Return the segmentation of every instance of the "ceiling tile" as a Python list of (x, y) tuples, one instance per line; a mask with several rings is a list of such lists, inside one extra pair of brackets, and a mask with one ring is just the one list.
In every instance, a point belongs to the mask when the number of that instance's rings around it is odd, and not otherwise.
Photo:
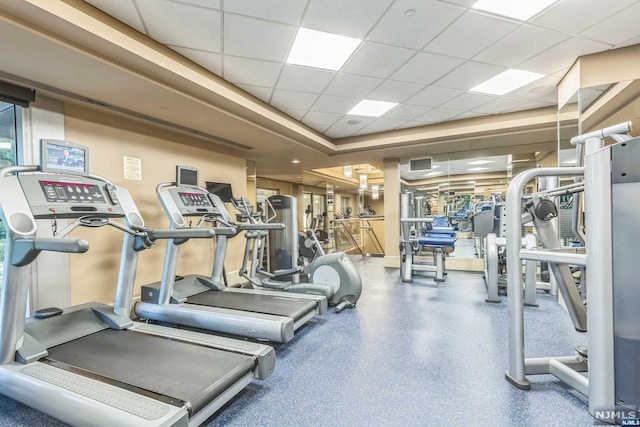
[(367, 99), (382, 101), (402, 103), (402, 102), (424, 88), (424, 85), (390, 80), (387, 80), (371, 92), (367, 97)]
[(395, 80), (426, 84), (430, 84), (439, 78), (463, 63), (464, 60), (432, 53), (419, 52), (390, 77)]
[(258, 86), (246, 85), (239, 84), (238, 87), (242, 89), (261, 100), (267, 103), (269, 102), (271, 95), (274, 89), (270, 87), (262, 87)]
[(383, 116), (387, 119), (395, 119), (407, 121), (407, 120), (411, 120), (420, 115), (425, 113), (433, 107), (427, 106), (422, 106), (405, 104), (401, 104), (394, 108)]
[(546, 27), (569, 34), (577, 34), (601, 21), (603, 19), (636, 2), (636, 0), (564, 0), (557, 3), (539, 16), (535, 18), (531, 21), (532, 24)]
[(417, 121), (411, 120), (413, 121), (409, 121), (397, 127), (396, 129), (408, 129), (420, 127), (425, 125), (426, 124), (422, 121)]
[(493, 96), (476, 93), (470, 93), (466, 92), (453, 99), (447, 102), (440, 105), (439, 108), (441, 108), (464, 111), (472, 110), (480, 106), (496, 99), (496, 96)]
[(360, 127), (357, 127), (345, 125), (340, 126), (338, 125), (334, 125), (324, 132), (324, 136), (325, 135), (331, 138), (342, 138), (347, 137), (352, 135), (360, 129)]
[(150, 36), (160, 43), (189, 48), (215, 52), (221, 52), (221, 14), (216, 10), (193, 6), (187, 4), (164, 1), (160, 2), (155, 0), (136, 0), (141, 16)]
[(332, 127), (351, 127), (357, 130), (362, 128), (368, 125), (377, 119), (374, 117), (360, 116), (352, 115), (345, 115), (336, 121)]
[(284, 107), (286, 108), (281, 108), (280, 110), (293, 118), (297, 120), (301, 120), (301, 119), (305, 114), (306, 113), (306, 109), (300, 109), (290, 108)]
[(519, 68), (530, 71), (546, 74), (550, 74), (567, 67), (571, 66), (578, 57), (587, 54), (604, 51), (609, 49), (611, 45), (606, 44), (578, 37), (573, 37), (557, 45), (552, 47), (530, 59), (518, 65)]
[(640, 17), (640, 2), (637, 2), (631, 6), (622, 10), (615, 14), (594, 25), (589, 27), (580, 33), (580, 35), (614, 45), (622, 43), (631, 38), (635, 37), (639, 34), (638, 25), (638, 21)]
[(553, 106), (557, 104), (535, 101), (531, 101), (525, 104), (524, 104), (517, 107), (507, 109), (503, 113), (519, 111), (523, 111), (540, 108)]
[(311, 123), (305, 123), (306, 125), (320, 133), (324, 133), (330, 126), (331, 125), (323, 125)]
[(325, 125), (330, 126), (343, 116), (343, 114), (323, 112), (308, 112), (304, 117), (304, 123), (311, 123), (321, 125)]
[[(415, 51), (385, 45), (371, 42), (363, 42), (344, 67), (344, 71), (351, 74), (362, 75), (375, 77), (386, 78), (395, 71), (415, 53)], [(384, 61), (379, 60), (384, 57)]]
[(429, 86), (411, 98), (406, 101), (406, 104), (410, 104), (431, 107), (436, 107), (458, 96), (464, 92), (458, 90), (433, 86)]
[(423, 50), (468, 59), (472, 57), (482, 50), (508, 33), (517, 28), (519, 24), (509, 20), (469, 11), (465, 13), (427, 45)]
[(296, 66), (290, 65), (285, 65), (282, 71), (277, 87), (283, 89), (306, 92), (320, 93), (324, 90), (331, 80), (336, 74), (336, 72)]
[(367, 34), (392, 2), (392, 0), (361, 0), (355, 1), (333, 0), (310, 0), (306, 11), (300, 26), (312, 29), (361, 39)]
[(616, 48), (618, 48), (630, 46), (638, 44), (640, 44), (640, 35), (637, 37), (635, 37), (622, 43), (616, 45)]
[(442, 122), (450, 119), (464, 113), (464, 111), (438, 108), (435, 108), (420, 116), (419, 116), (412, 121), (419, 122), (425, 124)]
[(406, 123), (408, 120), (390, 119), (385, 116), (384, 118), (379, 118), (368, 125), (356, 133), (359, 134), (373, 133), (380, 132), (390, 130), (402, 125)]
[(330, 95), (344, 96), (358, 98), (363, 98), (381, 83), (384, 80), (377, 78), (341, 73), (339, 73), (333, 80), (325, 90), (324, 93)]
[(319, 112), (327, 112), (345, 114), (355, 106), (361, 99), (357, 98), (342, 97), (329, 95), (321, 95), (316, 101), (310, 109), (310, 111)]
[(224, 55), (224, 79), (235, 84), (242, 84), (267, 87), (273, 87), (276, 83), (282, 67), (281, 63), (270, 62)]
[(180, 3), (190, 4), (191, 5), (203, 7), (216, 9), (220, 10), (221, 9), (220, 0), (171, 0)]
[(488, 114), (486, 113), (479, 112), (473, 111), (468, 111), (466, 112), (461, 114), (455, 117), (455, 120), (460, 120), (478, 117), (485, 116)]
[(306, 4), (304, 1), (296, 0), (233, 0), (224, 2), (224, 8), (225, 12), (230, 12), (283, 23), (297, 26), (304, 10)]
[(476, 61), (499, 65), (512, 68), (526, 60), (536, 55), (569, 38), (569, 36), (555, 31), (529, 25), (523, 25), (514, 31), (495, 43), (473, 58)]
[(494, 76), (506, 70), (506, 68), (472, 61), (468, 61), (437, 81), (436, 84), (439, 86), (457, 89), (466, 91)]
[(515, 90), (509, 93), (508, 96), (511, 97), (548, 102), (557, 102), (557, 85), (563, 77), (555, 74), (554, 75), (546, 76), (523, 87)]
[(271, 105), (283, 111), (287, 109), (307, 110), (316, 100), (318, 98), (317, 94), (308, 93), (291, 91), (279, 89), (275, 89), (272, 96)]
[(221, 77), (221, 54), (210, 52), (173, 46), (168, 47), (194, 62)]
[(224, 21), (225, 21), (224, 32), (225, 36), (224, 47), (224, 53), (233, 55), (279, 62), (284, 62), (296, 31), (296, 27), (278, 23), (259, 20), (247, 17), (231, 14), (225, 14)]
[(498, 114), (503, 112), (507, 110), (514, 109), (531, 101), (524, 99), (501, 96), (483, 105), (473, 108), (473, 112), (484, 114)]
[[(458, 6), (448, 4), (433, 0), (396, 0), (366, 38), (370, 40), (415, 49), (420, 49), (428, 42), (450, 24), (456, 18), (463, 13), (465, 9)], [(410, 9), (415, 10), (414, 14), (406, 17), (405, 12)]]
[(458, 5), (465, 7), (470, 7), (479, 0), (442, 0), (443, 2)]
[(99, 9), (121, 22), (142, 33), (146, 33), (138, 12), (132, 0), (123, 0), (116, 2), (109, 0), (85, 0), (86, 2)]

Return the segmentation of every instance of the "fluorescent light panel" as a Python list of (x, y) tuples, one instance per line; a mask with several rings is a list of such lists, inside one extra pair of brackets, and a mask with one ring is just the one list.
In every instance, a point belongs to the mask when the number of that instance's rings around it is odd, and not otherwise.
[(379, 117), (398, 105), (398, 103), (388, 102), (384, 101), (362, 100), (346, 114), (350, 115), (354, 115), (375, 117)]
[(544, 76), (542, 74), (521, 70), (509, 69), (478, 85), (471, 89), (470, 92), (476, 92), (494, 95), (503, 95), (537, 80)]
[(476, 167), (468, 169), (468, 171), (478, 171), (489, 170), (489, 168), (485, 167)]
[(512, 18), (523, 21), (525, 21), (536, 15), (553, 4), (557, 2), (557, 0), (479, 0), (471, 7), (474, 9), (480, 10)]
[(477, 160), (472, 162), (466, 163), (469, 165), (481, 165), (495, 162), (492, 160)]
[(439, 171), (436, 171), (428, 173), (423, 176), (424, 178), (431, 177), (439, 175), (441, 175), (445, 172)]
[(345, 63), (361, 42), (361, 40), (349, 37), (303, 28), (299, 28), (295, 39), (286, 61), (289, 64), (299, 65), (322, 69), (339, 70)]

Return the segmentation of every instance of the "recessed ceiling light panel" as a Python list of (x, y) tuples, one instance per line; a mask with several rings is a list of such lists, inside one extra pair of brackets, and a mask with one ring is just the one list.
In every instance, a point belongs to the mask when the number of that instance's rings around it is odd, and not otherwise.
[(361, 40), (349, 37), (303, 28), (299, 28), (295, 40), (285, 63), (323, 69), (335, 70), (339, 70), (352, 54), (361, 42)]
[(559, 0), (479, 0), (471, 7), (474, 9), (481, 10), (503, 16), (523, 21), (525, 21), (536, 15)]
[(476, 92), (494, 95), (503, 95), (537, 80), (544, 76), (542, 74), (526, 71), (513, 69), (509, 69), (478, 85), (471, 89), (470, 92)]
[(485, 167), (476, 167), (468, 169), (468, 171), (478, 171), (489, 170), (489, 168)]
[(398, 105), (398, 103), (389, 102), (383, 101), (363, 100), (360, 102), (347, 113), (349, 115), (354, 115), (375, 117), (379, 117)]

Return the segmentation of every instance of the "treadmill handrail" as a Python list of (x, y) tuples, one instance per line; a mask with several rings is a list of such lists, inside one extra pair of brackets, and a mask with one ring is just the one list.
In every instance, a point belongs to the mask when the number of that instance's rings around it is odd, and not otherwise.
[(280, 230), (285, 228), (285, 223), (251, 223), (249, 224), (237, 224), (238, 230), (245, 231), (251, 231), (255, 230), (259, 231), (268, 230)]

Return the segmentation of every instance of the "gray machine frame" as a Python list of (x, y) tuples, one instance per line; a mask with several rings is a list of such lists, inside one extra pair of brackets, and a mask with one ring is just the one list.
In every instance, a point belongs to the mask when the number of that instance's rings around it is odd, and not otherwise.
[[(1, 169), (0, 174), (0, 212), (7, 234), (0, 312), (0, 393), (73, 425), (136, 425), (141, 426), (200, 425), (254, 379), (264, 379), (271, 373), (275, 364), (275, 354), (272, 347), (229, 339), (133, 322), (130, 318), (134, 282), (139, 250), (148, 248), (156, 239), (177, 238), (210, 238), (212, 231), (151, 230), (146, 227), (128, 191), (96, 175), (87, 176), (39, 173), (40, 166), (17, 166)], [(242, 365), (234, 367), (233, 380), (215, 386), (224, 388), (216, 396), (198, 398), (197, 402), (176, 402), (154, 393), (153, 386), (143, 390), (121, 381), (102, 376), (100, 371), (89, 372), (46, 358), (50, 351), (59, 349), (110, 330), (117, 341), (135, 346), (138, 340), (125, 339), (133, 334), (144, 340), (154, 335), (153, 343), (163, 342), (179, 355), (155, 354), (155, 361), (169, 367), (188, 366), (196, 361), (185, 353), (192, 349), (209, 354), (227, 354), (234, 360), (243, 359)], [(104, 225), (112, 226), (124, 232), (123, 246), (115, 307), (95, 302), (64, 310), (62, 314), (42, 319), (25, 319), (28, 287), (26, 271), (41, 251), (84, 253), (90, 248), (87, 240), (67, 238), (70, 232), (80, 226), (95, 227)], [(54, 238), (37, 237), (36, 217), (76, 219)], [(84, 202), (60, 204), (60, 196), (67, 186), (82, 194)], [(105, 355), (117, 370), (139, 353)], [(161, 389), (162, 378), (146, 376), (145, 382), (155, 384)], [(109, 218), (123, 218), (124, 225), (113, 221)], [(102, 355), (101, 351), (94, 347), (93, 355)], [(153, 366), (154, 360), (147, 360), (147, 366)], [(230, 371), (219, 378), (230, 377)], [(188, 387), (190, 378), (183, 378)]]
[[(265, 230), (268, 226), (245, 224), (241, 225), (234, 223), (219, 197), (196, 185), (180, 186), (172, 182), (165, 182), (156, 186), (156, 192), (165, 213), (169, 219), (171, 229), (185, 229), (187, 222), (186, 217), (200, 217), (196, 229), (209, 229), (216, 230), (217, 241), (211, 276), (193, 275), (185, 275), (179, 282), (175, 280), (181, 241), (168, 239), (161, 282), (142, 286), (142, 300), (134, 306), (135, 314), (143, 318), (173, 323), (236, 335), (267, 340), (275, 342), (287, 342), (293, 339), (295, 331), (304, 325), (316, 315), (326, 312), (327, 302), (325, 297), (316, 295), (277, 295), (269, 291), (225, 286), (222, 282), (222, 276), (228, 240), (229, 236), (234, 236), (241, 230)], [(242, 300), (261, 298), (263, 302), (260, 312), (241, 305), (233, 309), (189, 302), (188, 298), (209, 291), (230, 293)], [(271, 302), (292, 307), (302, 303), (309, 307), (298, 318), (270, 313), (268, 305)], [(187, 191), (197, 198), (201, 204), (196, 206), (186, 206), (179, 193)], [(211, 227), (207, 221), (214, 221), (226, 226), (222, 227)]]
[(402, 193), (400, 203), (400, 220), (401, 230), (400, 245), (401, 249), (400, 260), (400, 276), (402, 281), (411, 283), (415, 274), (419, 272), (430, 272), (435, 273), (434, 281), (439, 282), (444, 282), (446, 273), (446, 254), (441, 248), (437, 248), (432, 252), (433, 262), (418, 258), (414, 250), (417, 240), (411, 236), (411, 231), (412, 227), (418, 229), (423, 224), (432, 222), (433, 218), (427, 217), (425, 218), (409, 217), (410, 211), (410, 193)]
[[(572, 138), (572, 144), (585, 146), (585, 167), (541, 168), (523, 172), (514, 178), (509, 187), (507, 198), (509, 205), (507, 215), (508, 225), (507, 244), (509, 269), (516, 268), (522, 258), (550, 262), (550, 267), (569, 264), (586, 266), (588, 271), (587, 294), (591, 301), (587, 314), (579, 296), (562, 294), (576, 329), (587, 330), (588, 358), (579, 353), (574, 356), (534, 358), (524, 358), (524, 322), (521, 284), (518, 275), (508, 275), (509, 339), (509, 368), (506, 374), (507, 381), (522, 389), (531, 389), (531, 384), (525, 375), (551, 374), (588, 397), (588, 411), (600, 421), (615, 423), (626, 414), (636, 414), (640, 403), (639, 374), (637, 361), (640, 356), (640, 331), (638, 319), (637, 302), (640, 297), (636, 286), (640, 268), (635, 259), (635, 248), (640, 235), (637, 219), (638, 202), (640, 195), (640, 175), (637, 171), (637, 162), (640, 157), (640, 138), (633, 139), (626, 134), (631, 130), (632, 123), (628, 122)], [(549, 249), (537, 251), (520, 250), (520, 206), (524, 186), (533, 178), (539, 176), (578, 176), (584, 175), (584, 191), (586, 219), (586, 254)], [(610, 136), (618, 143), (603, 148), (603, 139)], [(553, 269), (561, 292), (565, 285)], [(579, 223), (573, 226), (580, 229)]]

